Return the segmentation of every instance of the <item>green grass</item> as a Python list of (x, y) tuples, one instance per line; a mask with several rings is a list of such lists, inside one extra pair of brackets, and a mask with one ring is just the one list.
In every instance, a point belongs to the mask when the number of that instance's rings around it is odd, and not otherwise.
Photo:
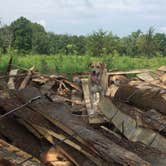
[[(44, 55), (29, 55), (25, 56), (14, 56), (14, 59), (13, 64), (17, 66), (19, 66), (23, 68), (29, 68), (34, 65), (37, 69), (39, 71), (43, 73), (50, 73), (48, 72), (57, 73), (72, 73), (77, 72), (88, 71), (88, 64), (93, 61), (99, 61), (104, 62), (106, 63), (108, 68), (111, 69), (123, 70), (145, 68), (150, 68), (154, 69), (166, 64), (166, 57), (160, 56), (155, 57), (151, 58), (145, 57), (138, 57), (132, 58), (128, 56), (116, 56), (118, 55), (110, 56), (99, 57), (81, 56), (76, 56), (72, 55), (68, 56), (62, 55), (48, 55), (50, 56)], [(10, 57), (9, 55), (0, 55), (0, 71), (4, 72), (8, 64)]]

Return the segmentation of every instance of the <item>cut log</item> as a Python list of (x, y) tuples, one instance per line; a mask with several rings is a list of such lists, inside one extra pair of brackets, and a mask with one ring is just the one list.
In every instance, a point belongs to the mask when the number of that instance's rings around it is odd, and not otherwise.
[[(72, 136), (83, 144), (94, 152), (94, 154), (97, 154), (108, 162), (110, 162), (114, 161), (123, 165), (150, 165), (149, 163), (143, 160), (135, 154), (128, 151), (122, 148), (107, 138), (97, 131), (89, 127), (84, 125), (81, 121), (71, 115), (69, 108), (65, 105), (52, 103), (45, 99), (44, 99), (39, 103), (35, 103), (30, 106), (29, 107), (33, 109), (35, 111), (42, 114), (42, 115), (54, 124)], [(33, 88), (31, 89), (27, 88), (22, 91), (17, 95), (25, 101), (23, 102), (28, 101), (26, 100), (35, 96), (39, 93), (37, 89)]]
[(110, 91), (114, 93), (111, 93), (111, 96), (120, 101), (129, 103), (133, 104), (139, 108), (143, 108), (141, 109), (146, 110), (154, 109), (158, 111), (163, 114), (166, 114), (166, 91), (157, 87), (147, 86), (143, 85), (133, 86), (128, 85), (119, 87), (116, 87), (115, 85), (110, 87)]
[(14, 146), (9, 144), (2, 140), (0, 140), (0, 155), (2, 155), (4, 159), (8, 160), (17, 165), (28, 166), (44, 166), (41, 162), (32, 156), (15, 147)]
[(19, 90), (24, 89), (27, 85), (28, 84), (35, 69), (34, 65), (33, 67), (31, 67), (28, 71), (26, 76), (22, 82), (19, 88)]

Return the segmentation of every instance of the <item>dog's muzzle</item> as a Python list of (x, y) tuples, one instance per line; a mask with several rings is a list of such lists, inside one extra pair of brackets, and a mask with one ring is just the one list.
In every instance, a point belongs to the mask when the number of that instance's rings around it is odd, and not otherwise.
[(100, 73), (95, 72), (97, 71), (92, 71), (91, 74), (91, 80), (92, 82), (99, 83), (99, 77)]

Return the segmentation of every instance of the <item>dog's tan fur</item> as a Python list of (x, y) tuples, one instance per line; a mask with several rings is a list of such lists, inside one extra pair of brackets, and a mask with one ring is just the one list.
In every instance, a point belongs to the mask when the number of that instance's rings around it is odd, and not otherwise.
[(106, 65), (104, 63), (98, 62), (94, 62), (89, 65), (89, 66), (91, 70), (90, 73), (90, 77), (89, 82), (91, 97), (91, 103), (92, 109), (91, 107), (92, 113), (93, 115), (95, 112), (95, 108), (93, 106), (98, 104), (100, 100), (101, 95), (104, 95), (105, 91), (104, 93), (105, 90), (103, 86), (103, 74), (107, 74), (105, 73)]

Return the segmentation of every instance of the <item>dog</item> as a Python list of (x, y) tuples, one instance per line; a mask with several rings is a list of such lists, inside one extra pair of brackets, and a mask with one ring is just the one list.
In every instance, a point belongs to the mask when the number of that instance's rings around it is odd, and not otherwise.
[(103, 82), (102, 82), (104, 77), (103, 77), (106, 72), (106, 65), (104, 63), (98, 62), (93, 62), (92, 64), (91, 62), (89, 66), (91, 71), (90, 72), (90, 77), (89, 81), (91, 98), (91, 110), (90, 115), (94, 115), (97, 109), (97, 106), (100, 100), (102, 94), (103, 97), (105, 93), (105, 88), (103, 86)]

